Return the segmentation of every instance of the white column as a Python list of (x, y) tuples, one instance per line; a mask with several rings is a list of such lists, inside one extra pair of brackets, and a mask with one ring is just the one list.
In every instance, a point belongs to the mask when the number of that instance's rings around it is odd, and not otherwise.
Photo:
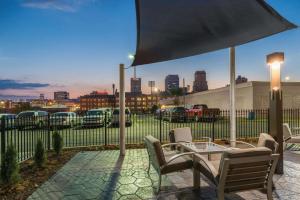
[(120, 90), (119, 97), (119, 103), (120, 109), (119, 118), (120, 136), (120, 154), (121, 156), (125, 156), (125, 116), (126, 118), (125, 113), (125, 69), (124, 64), (120, 64), (119, 68), (120, 74), (119, 80), (120, 80), (119, 86)]
[[(230, 50), (230, 140), (232, 141), (236, 141), (236, 98), (235, 100), (236, 86), (235, 88), (236, 83), (235, 80), (236, 76), (235, 67), (236, 69), (235, 62), (235, 47), (231, 47)], [(231, 146), (235, 146), (235, 142), (231, 142)]]

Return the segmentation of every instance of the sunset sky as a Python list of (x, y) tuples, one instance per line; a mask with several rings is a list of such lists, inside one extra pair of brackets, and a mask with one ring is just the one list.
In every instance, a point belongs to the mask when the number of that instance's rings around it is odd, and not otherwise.
[[(89, 93), (94, 90), (106, 90), (110, 92), (112, 83), (118, 84), (118, 63), (125, 63), (128, 67), (131, 63), (127, 55), (135, 52), (136, 44), (136, 21), (134, 0), (0, 0), (0, 95), (26, 95), (37, 96), (42, 92), (49, 98), (53, 98), (53, 92), (59, 90), (68, 90), (72, 98)], [(265, 55), (275, 51), (285, 51), (286, 59), (283, 69), (283, 77), (289, 76), (291, 81), (300, 81), (300, 28), (283, 33), (261, 40), (237, 47), (237, 74), (245, 76), (250, 80), (269, 80), (269, 72), (265, 62)], [(192, 84), (194, 71), (199, 70), (206, 70), (209, 88), (214, 88), (226, 85), (229, 81), (228, 50), (226, 49), (210, 53), (178, 60), (137, 67), (137, 75), (142, 78), (143, 91), (148, 92), (147, 81), (152, 80), (156, 81), (158, 88), (163, 89), (164, 77), (169, 74), (179, 74), (180, 78), (185, 78), (188, 84)], [(279, 13), (295, 24), (300, 25), (300, 0), (267, 0)], [(134, 71), (130, 68), (127, 72), (127, 81)], [(129, 81), (126, 86), (129, 88)]]

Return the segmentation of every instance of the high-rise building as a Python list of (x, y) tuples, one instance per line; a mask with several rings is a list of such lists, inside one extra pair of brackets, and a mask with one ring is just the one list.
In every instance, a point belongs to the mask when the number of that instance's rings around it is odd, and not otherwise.
[(236, 79), (236, 84), (238, 84), (248, 82), (248, 79), (247, 78), (240, 75), (238, 75), (238, 77)]
[(136, 94), (140, 94), (142, 93), (141, 88), (141, 78), (137, 78), (133, 77), (132, 79), (131, 77), (131, 93)]
[(41, 101), (45, 100), (45, 95), (44, 94), (40, 94), (39, 100), (43, 100)]
[(168, 75), (167, 77), (166, 75), (165, 82), (165, 91), (168, 92), (173, 89), (179, 89), (179, 76), (177, 75)]
[(208, 90), (208, 86), (206, 78), (206, 72), (204, 71), (196, 71), (194, 77), (195, 75), (195, 79), (193, 85), (193, 92), (200, 92)]
[(54, 100), (58, 101), (62, 101), (70, 99), (69, 98), (69, 93), (66, 91), (56, 91), (58, 92), (54, 92)]

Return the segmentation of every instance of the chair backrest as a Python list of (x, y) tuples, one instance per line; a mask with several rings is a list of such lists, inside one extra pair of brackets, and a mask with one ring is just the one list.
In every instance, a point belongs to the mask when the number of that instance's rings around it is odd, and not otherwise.
[(277, 162), (279, 154), (272, 154), (271, 150), (265, 147), (259, 147), (257, 148), (241, 149), (237, 149), (231, 150), (224, 152), (221, 161), (219, 171), (219, 187), (224, 188), (224, 191), (227, 192), (239, 191), (253, 189), (260, 189), (264, 188), (267, 182), (271, 181)]
[(279, 145), (278, 144), (272, 136), (266, 133), (261, 133), (258, 141), (257, 147), (266, 147), (270, 149), (271, 149), (272, 153), (277, 153), (278, 147)]
[(175, 142), (192, 142), (193, 138), (192, 137), (191, 128), (189, 127), (185, 127), (181, 128), (175, 128), (174, 131), (174, 136)]
[(160, 141), (152, 136), (146, 136), (145, 139), (145, 143), (148, 153), (149, 157), (149, 161), (157, 172), (159, 173), (161, 168), (161, 166), (165, 165), (166, 163), (165, 157), (161, 145)]
[(290, 128), (288, 123), (283, 123), (283, 137), (284, 141), (286, 141), (290, 139), (291, 139), (292, 135), (292, 132)]

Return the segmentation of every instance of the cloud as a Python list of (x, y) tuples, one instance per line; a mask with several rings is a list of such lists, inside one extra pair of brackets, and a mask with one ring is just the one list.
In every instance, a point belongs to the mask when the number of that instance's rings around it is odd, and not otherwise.
[(0, 90), (15, 89), (24, 89), (22, 90), (32, 89), (41, 88), (50, 86), (50, 84), (44, 83), (26, 83), (20, 82), (16, 80), (4, 79), (0, 79)]
[(62, 11), (67, 12), (74, 12), (78, 10), (81, 5), (91, 2), (95, 1), (93, 0), (23, 0), (22, 4), (21, 5), (25, 7), (35, 8), (40, 9), (50, 9)]

